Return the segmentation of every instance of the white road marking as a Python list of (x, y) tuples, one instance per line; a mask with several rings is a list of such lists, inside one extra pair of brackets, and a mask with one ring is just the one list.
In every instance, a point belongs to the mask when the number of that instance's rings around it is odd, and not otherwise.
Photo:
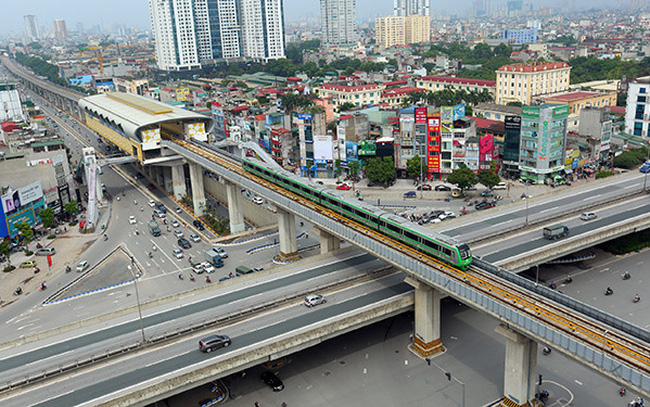
[(558, 207), (560, 206), (556, 206), (551, 208), (549, 208), (538, 212), (541, 213), (542, 213), (555, 210), (560, 208)]
[(367, 374), (367, 368), (364, 368), (363, 370), (363, 374)]
[(583, 385), (583, 383), (577, 380), (574, 380), (574, 382), (581, 386)]

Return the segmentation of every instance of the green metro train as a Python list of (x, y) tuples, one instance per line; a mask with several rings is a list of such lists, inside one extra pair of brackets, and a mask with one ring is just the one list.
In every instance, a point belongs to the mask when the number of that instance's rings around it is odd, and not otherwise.
[(472, 256), (469, 246), (465, 243), (461, 243), (452, 238), (415, 224), (407, 219), (385, 211), (378, 207), (344, 197), (338, 192), (305, 180), (283, 170), (279, 171), (256, 158), (247, 157), (243, 158), (243, 169), (283, 188), (331, 210), (337, 213), (400, 242), (418, 251), (465, 270), (472, 264)]

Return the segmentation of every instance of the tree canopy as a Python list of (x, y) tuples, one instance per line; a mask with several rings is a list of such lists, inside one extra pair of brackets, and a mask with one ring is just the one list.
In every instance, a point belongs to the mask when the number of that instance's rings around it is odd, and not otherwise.
[(501, 182), (501, 178), (499, 176), (495, 171), (491, 170), (480, 170), (477, 175), (478, 182), (485, 186), (489, 189), (491, 189), (500, 182)]
[(54, 218), (55, 214), (53, 210), (49, 207), (42, 210), (38, 213), (38, 215), (41, 219), (42, 223), (44, 227), (49, 228), (53, 226), (54, 224)]
[(375, 157), (367, 159), (366, 163), (366, 175), (371, 182), (381, 184), (387, 187), (391, 181), (395, 180), (395, 165), (392, 157)]
[(419, 177), (422, 172), (422, 167), (423, 167), (421, 158), (419, 155), (415, 155), (415, 156), (407, 160), (406, 167), (407, 175), (410, 177)]
[(460, 168), (453, 170), (451, 174), (448, 177), (447, 181), (452, 184), (456, 185), (462, 192), (467, 189), (475, 185), (479, 181), (473, 171), (464, 164), (461, 164)]

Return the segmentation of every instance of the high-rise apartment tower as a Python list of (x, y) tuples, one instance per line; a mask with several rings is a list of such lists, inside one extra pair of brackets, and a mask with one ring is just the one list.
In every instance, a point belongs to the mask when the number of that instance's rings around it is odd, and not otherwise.
[(63, 40), (67, 38), (67, 30), (65, 20), (61, 19), (58, 19), (53, 21), (54, 27), (54, 35), (57, 40)]
[(430, 0), (394, 0), (394, 15), (399, 16), (408, 16), (414, 14), (425, 16), (430, 16)]
[(30, 42), (38, 41), (40, 37), (38, 26), (37, 17), (34, 15), (25, 15), (24, 18), (25, 25), (27, 37)]
[(353, 44), (357, 43), (358, 37), (356, 27), (356, 0), (321, 0), (321, 17), (322, 45), (326, 47), (338, 45)]

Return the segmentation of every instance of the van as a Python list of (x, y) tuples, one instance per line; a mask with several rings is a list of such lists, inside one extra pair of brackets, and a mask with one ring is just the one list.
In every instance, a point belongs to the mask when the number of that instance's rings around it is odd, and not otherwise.
[(252, 269), (245, 266), (237, 266), (235, 270), (237, 274), (243, 275), (253, 273), (253, 271)]
[(160, 210), (158, 209), (154, 209), (153, 212), (154, 216), (158, 218), (162, 219), (166, 217), (166, 214)]
[(57, 254), (55, 248), (49, 247), (42, 247), (44, 248), (37, 249), (35, 253), (37, 255), (42, 255), (44, 256)]
[(507, 189), (507, 185), (506, 182), (500, 182), (491, 189), (496, 190), (505, 190)]

